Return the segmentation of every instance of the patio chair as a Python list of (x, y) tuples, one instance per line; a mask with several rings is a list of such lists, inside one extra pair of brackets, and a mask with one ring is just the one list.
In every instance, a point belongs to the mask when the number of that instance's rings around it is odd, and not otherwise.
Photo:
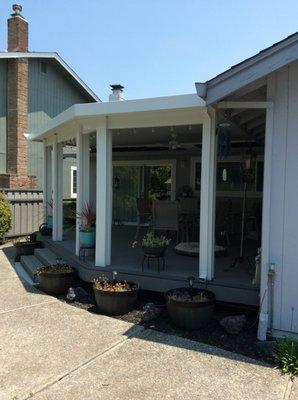
[(190, 198), (181, 198), (179, 201), (179, 210), (181, 214), (198, 214), (199, 212), (199, 202), (198, 198), (194, 197)]
[(178, 201), (158, 200), (154, 200), (152, 206), (152, 219), (150, 227), (153, 232), (157, 230), (172, 231), (176, 232), (177, 236), (177, 242), (178, 240), (179, 225), (178, 212)]
[(180, 225), (179, 223), (180, 231), (180, 240), (183, 242), (189, 242), (189, 241), (193, 242), (198, 240), (199, 224), (199, 198), (181, 198), (179, 201), (179, 217)]
[(149, 199), (143, 198), (138, 198), (136, 199), (137, 209), (137, 228), (135, 236), (135, 239), (137, 239), (139, 235), (140, 227), (143, 224), (149, 223), (151, 218), (152, 212), (151, 212)]

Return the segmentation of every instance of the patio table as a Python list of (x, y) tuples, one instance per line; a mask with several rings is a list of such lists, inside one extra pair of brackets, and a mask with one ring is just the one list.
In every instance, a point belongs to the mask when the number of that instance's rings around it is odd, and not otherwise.
[[(199, 242), (182, 242), (177, 245), (176, 245), (174, 249), (177, 254), (187, 256), (194, 257), (198, 257), (199, 255)], [(227, 254), (227, 250), (224, 246), (216, 245), (214, 246), (215, 256), (216, 257), (222, 257), (226, 255)]]

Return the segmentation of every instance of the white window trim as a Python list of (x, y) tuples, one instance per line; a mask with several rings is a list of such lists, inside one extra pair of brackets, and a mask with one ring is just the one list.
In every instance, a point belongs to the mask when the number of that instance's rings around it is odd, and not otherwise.
[(71, 166), (71, 182), (70, 197), (73, 198), (77, 198), (77, 193), (74, 193), (73, 188), (73, 179), (74, 181), (73, 177), (74, 173), (73, 175), (73, 171), (77, 171), (77, 166)]

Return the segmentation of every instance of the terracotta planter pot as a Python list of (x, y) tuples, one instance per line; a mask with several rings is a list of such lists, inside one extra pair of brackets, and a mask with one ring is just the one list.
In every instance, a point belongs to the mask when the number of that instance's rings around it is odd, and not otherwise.
[[(167, 309), (171, 318), (175, 325), (183, 329), (190, 330), (196, 330), (201, 328), (207, 325), (212, 316), (214, 309), (216, 300), (215, 296), (213, 292), (195, 288), (191, 289), (185, 288), (180, 288), (176, 289), (173, 289), (167, 292), (165, 296)], [(182, 290), (181, 291), (188, 291), (192, 296), (199, 295), (203, 292), (207, 294), (209, 300), (200, 302), (190, 301), (180, 299), (178, 300), (172, 298), (173, 292)]]
[(33, 255), (36, 248), (41, 248), (43, 247), (42, 242), (38, 241), (32, 241), (30, 242), (23, 242), (15, 243), (14, 246), (16, 251), (15, 254), (15, 260), (16, 262), (20, 261), (20, 257), (24, 255)]
[[(136, 301), (138, 296), (139, 289), (136, 285), (136, 288), (132, 290), (128, 291), (119, 292), (99, 290), (100, 289), (93, 288), (96, 302), (97, 306), (99, 310), (102, 314), (111, 315), (119, 315), (124, 314), (132, 310)], [(128, 284), (132, 283), (127, 282)]]
[(74, 281), (75, 277), (75, 272), (73, 269), (72, 271), (63, 273), (57, 272), (49, 272), (45, 271), (38, 274), (38, 280), (40, 284), (40, 289), (45, 292), (52, 295), (59, 295), (66, 294), (69, 288), (69, 287), (73, 286)]

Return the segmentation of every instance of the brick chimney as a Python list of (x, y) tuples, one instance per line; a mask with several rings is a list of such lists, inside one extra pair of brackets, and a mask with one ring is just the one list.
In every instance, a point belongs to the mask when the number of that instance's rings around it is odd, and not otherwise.
[(14, 12), (11, 14), (11, 18), (8, 19), (8, 52), (28, 52), (28, 23), (21, 14), (22, 10), (22, 6), (19, 4), (14, 4), (12, 7)]
[[(7, 174), (0, 174), (0, 187), (13, 188), (32, 188), (36, 187), (36, 177), (28, 176), (28, 148), (27, 141), (24, 135), (28, 130), (28, 58), (14, 58), (7, 60)], [(28, 23), (21, 14), (22, 6), (15, 3), (12, 7), (14, 11), (8, 21), (8, 52), (28, 52)]]

